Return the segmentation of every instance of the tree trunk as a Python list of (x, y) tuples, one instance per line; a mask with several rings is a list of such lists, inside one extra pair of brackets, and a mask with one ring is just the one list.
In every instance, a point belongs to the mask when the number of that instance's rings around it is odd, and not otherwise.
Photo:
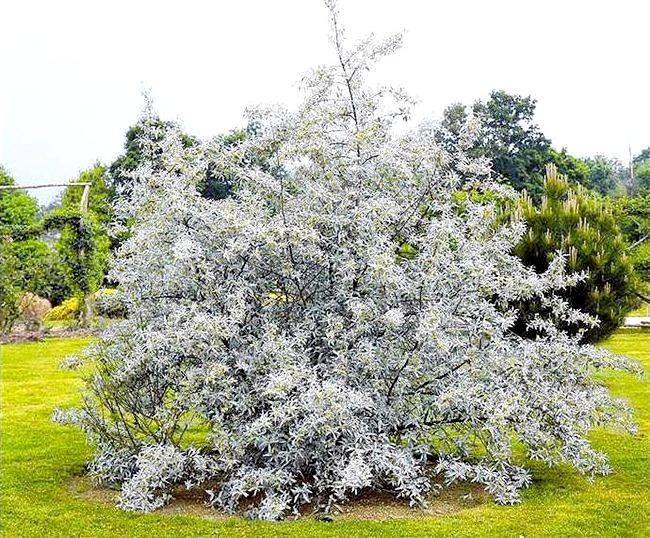
[(94, 310), (94, 297), (92, 293), (85, 293), (82, 298), (81, 304), (80, 315), (80, 326), (83, 328), (88, 328), (93, 318)]

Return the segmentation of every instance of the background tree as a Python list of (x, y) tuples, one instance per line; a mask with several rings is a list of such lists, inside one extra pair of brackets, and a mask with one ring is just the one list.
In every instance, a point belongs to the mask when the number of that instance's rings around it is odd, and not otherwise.
[[(88, 210), (94, 217), (97, 224), (105, 230), (112, 219), (111, 191), (107, 181), (106, 169), (101, 163), (95, 163), (92, 167), (87, 170), (81, 172), (78, 177), (73, 181), (76, 183), (92, 183), (89, 191), (88, 206)], [(63, 191), (59, 207), (67, 210), (79, 209), (84, 189), (77, 186), (69, 186)]]
[(449, 149), (457, 143), (467, 119), (472, 115), (481, 122), (480, 135), (469, 153), (476, 157), (481, 156), (490, 159), (494, 172), (506, 183), (518, 190), (525, 189), (534, 200), (540, 199), (544, 177), (542, 171), (547, 163), (552, 163), (573, 183), (589, 185), (589, 167), (584, 161), (568, 154), (564, 149), (557, 151), (551, 145), (551, 141), (542, 132), (534, 120), (536, 101), (530, 96), (513, 95), (501, 90), (491, 92), (489, 100), (477, 100), (470, 109), (459, 103), (453, 104), (444, 111), (440, 126), (436, 133), (436, 139), (444, 147)]
[(74, 182), (93, 182), (90, 190), (87, 211), (81, 211), (80, 203), (83, 190), (77, 186), (68, 186), (62, 196), (60, 206), (45, 215), (44, 229), (59, 232), (54, 245), (69, 295), (78, 295), (81, 301), (80, 320), (81, 326), (89, 326), (93, 316), (94, 295), (104, 279), (108, 263), (110, 242), (107, 226), (112, 217), (112, 210), (109, 198), (109, 189), (106, 184), (104, 167), (98, 164), (90, 169), (82, 172)]
[[(128, 129), (125, 136), (125, 141), (124, 145), (125, 153), (121, 155), (109, 166), (108, 173), (110, 193), (112, 198), (118, 195), (125, 195), (129, 192), (132, 181), (131, 173), (143, 162), (143, 153), (140, 143), (143, 126), (139, 124), (135, 124)], [(161, 140), (163, 139), (166, 131), (174, 127), (174, 123), (163, 121), (155, 117), (155, 129), (151, 131)], [(184, 135), (184, 144), (189, 147), (194, 144), (194, 140), (187, 135)]]
[(477, 101), (473, 107), (473, 112), (482, 124), (479, 146), (486, 156), (491, 159), (494, 171), (517, 190), (525, 189), (533, 196), (537, 196), (543, 180), (539, 171), (544, 169), (552, 142), (545, 137), (534, 120), (536, 101), (530, 97), (511, 95), (503, 91), (493, 91), (487, 101)]
[(606, 187), (596, 184), (592, 184), (590, 178), (590, 169), (588, 163), (584, 160), (571, 155), (567, 151), (565, 147), (558, 151), (553, 148), (549, 148), (546, 160), (546, 164), (552, 164), (556, 166), (557, 171), (563, 175), (571, 185), (581, 185), (590, 190), (604, 194), (607, 192), (601, 192), (601, 188)]
[[(61, 273), (54, 250), (40, 238), (41, 230), (37, 201), (21, 189), (10, 190), (0, 189), (0, 264), (2, 271), (0, 299), (2, 311), (2, 323), (5, 331), (10, 330), (18, 315), (17, 303), (25, 293), (32, 293), (51, 299), (61, 282)], [(15, 185), (14, 179), (0, 166), (0, 185)]]
[(38, 226), (38, 235), (24, 240), (11, 243), (13, 254), (15, 258), (15, 270), (13, 278), (18, 288), (25, 292), (29, 292), (48, 299), (53, 304), (58, 304), (70, 295), (70, 287), (65, 283), (64, 270), (58, 254), (53, 245), (40, 238), (42, 224), (39, 218)]
[[(141, 135), (145, 127), (139, 123), (134, 125), (127, 130), (124, 148), (126, 152), (117, 158), (109, 167), (108, 172), (110, 198), (114, 200), (118, 196), (128, 195), (133, 179), (132, 174), (145, 159)], [(225, 175), (221, 175), (213, 169), (208, 171), (200, 187), (202, 193), (206, 198), (215, 199), (221, 199), (230, 193), (231, 179)], [(165, 133), (179, 128), (174, 122), (164, 121), (157, 117), (153, 119), (154, 125), (147, 128), (160, 140), (164, 139)], [(247, 131), (235, 131), (219, 138), (224, 147), (233, 147), (245, 139), (247, 135)], [(183, 132), (181, 142), (188, 148), (198, 145), (198, 141), (195, 137)], [(161, 164), (158, 159), (154, 159), (153, 165), (160, 168)]]
[(88, 327), (93, 317), (94, 301), (94, 294), (99, 288), (104, 278), (109, 250), (109, 241), (92, 214), (83, 213), (78, 209), (69, 209), (61, 208), (46, 215), (44, 225), (46, 229), (55, 229), (60, 232), (55, 246), (61, 261), (67, 285), (74, 295), (78, 295), (81, 301), (80, 322), (81, 326)]
[[(469, 113), (466, 106), (461, 103), (453, 103), (444, 110), (440, 123), (440, 128), (435, 130), (435, 138), (437, 143), (448, 152), (452, 152), (457, 147), (457, 143), (461, 136), (463, 130), (467, 124), (469, 117)], [(481, 154), (476, 147), (471, 153), (474, 154)]]
[[(623, 196), (614, 201), (616, 219), (621, 231), (630, 247), (630, 254), (638, 274), (645, 282), (650, 283), (650, 190), (642, 190), (635, 196)], [(643, 293), (647, 295), (647, 291)]]
[[(637, 306), (640, 284), (635, 274), (632, 262), (626, 252), (627, 246), (616, 223), (610, 204), (591, 195), (582, 187), (570, 185), (565, 177), (558, 173), (554, 165), (548, 165), (540, 204), (535, 204), (526, 194), (522, 197), (519, 207), (527, 226), (527, 230), (515, 251), (525, 264), (532, 267), (539, 273), (546, 272), (559, 251), (567, 257), (568, 269), (572, 272), (588, 272), (588, 279), (564, 290), (560, 294), (573, 308), (588, 312), (597, 318), (601, 323), (585, 332), (584, 339), (596, 341), (607, 336), (622, 324), (625, 314)], [(518, 330), (525, 334), (532, 332), (527, 327), (532, 318), (544, 310), (537, 300), (521, 302)]]
[(7, 235), (0, 236), (0, 335), (10, 331), (19, 315), (18, 303), (20, 298), (20, 290), (14, 276), (16, 273), (16, 258), (11, 247), (11, 238)]
[(650, 160), (650, 147), (643, 149), (639, 154), (634, 157), (633, 161), (636, 163), (640, 162), (644, 162)]
[(650, 148), (646, 148), (639, 153), (633, 160), (632, 166), (634, 167), (635, 190), (638, 192), (650, 191)]
[[(631, 165), (632, 170), (619, 166), (619, 177), (626, 190), (626, 195), (617, 198), (614, 203), (616, 217), (622, 232), (630, 246), (629, 252), (638, 274), (646, 283), (650, 283), (650, 148), (646, 148), (633, 158)], [(648, 288), (641, 294), (648, 302)]]
[(588, 168), (588, 181), (582, 184), (586, 187), (603, 195), (610, 195), (612, 196), (624, 193), (624, 187), (626, 171), (621, 163), (616, 159), (608, 158), (602, 155), (597, 155), (584, 160)]
[[(14, 242), (33, 236), (37, 222), (38, 206), (37, 201), (22, 190), (16, 189), (10, 189), (8, 190), (0, 189), (0, 233), (6, 236), (10, 236)], [(0, 185), (15, 185), (15, 181), (6, 171), (1, 165), (0, 167)]]

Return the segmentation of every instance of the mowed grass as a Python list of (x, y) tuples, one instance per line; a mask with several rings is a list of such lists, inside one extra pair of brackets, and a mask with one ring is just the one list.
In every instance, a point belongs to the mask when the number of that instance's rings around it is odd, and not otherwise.
[(61, 358), (82, 348), (89, 340), (59, 339), (45, 342), (3, 346), (1, 350), (2, 398), (1, 436), (0, 535), (7, 536), (253, 536), (650, 536), (650, 332), (620, 331), (604, 344), (611, 350), (634, 358), (643, 364), (646, 374), (642, 380), (628, 373), (602, 372), (601, 376), (615, 394), (627, 398), (634, 408), (640, 432), (635, 436), (609, 431), (595, 431), (592, 436), (595, 445), (608, 453), (614, 471), (611, 475), (597, 478), (592, 485), (567, 467), (550, 468), (534, 465), (535, 483), (524, 492), (521, 505), (505, 507), (490, 502), (438, 517), (418, 517), (417, 510), (411, 519), (386, 521), (342, 521), (326, 522), (307, 520), (274, 523), (252, 522), (240, 518), (216, 519), (194, 516), (125, 513), (104, 502), (83, 500), (70, 491), (70, 480), (81, 473), (90, 451), (78, 430), (53, 424), (50, 419), (54, 407), (73, 405), (79, 401), (79, 373), (59, 370), (57, 366)]

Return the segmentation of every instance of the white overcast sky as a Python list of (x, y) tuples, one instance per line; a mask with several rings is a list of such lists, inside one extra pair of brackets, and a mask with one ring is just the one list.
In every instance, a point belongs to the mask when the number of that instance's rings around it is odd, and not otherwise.
[[(21, 185), (70, 180), (97, 160), (108, 164), (121, 152), (126, 129), (136, 120), (142, 105), (142, 89), (150, 89), (160, 116), (180, 121), (186, 131), (205, 138), (243, 125), (242, 113), (246, 106), (263, 103), (296, 104), (298, 97), (296, 82), (308, 68), (331, 61), (327, 13), (320, 0), (104, 1), (65, 1), (0, 0), (0, 161)], [(419, 102), (415, 118), (439, 117), (446, 105), (458, 101), (470, 103), (496, 88), (537, 98), (537, 121), (556, 146), (579, 156), (601, 153), (627, 160), (628, 145), (635, 153), (650, 145), (649, 44), (650, 1), (646, 0), (584, 1), (340, 0), (340, 9), (351, 38), (373, 32), (380, 36), (405, 31), (403, 50), (381, 64), (377, 74), (383, 82), (405, 87)], [(53, 199), (57, 190), (32, 191), (42, 203)]]

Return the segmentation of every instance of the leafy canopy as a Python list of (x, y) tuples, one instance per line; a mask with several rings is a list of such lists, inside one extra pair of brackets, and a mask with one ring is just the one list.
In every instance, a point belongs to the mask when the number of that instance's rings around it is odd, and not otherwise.
[[(44, 295), (49, 289), (49, 277), (52, 267), (49, 246), (39, 238), (40, 226), (37, 201), (21, 189), (0, 189), (0, 332), (9, 332), (19, 315), (18, 303), (26, 291)], [(15, 185), (14, 179), (0, 166), (0, 185)]]
[(470, 109), (459, 103), (453, 104), (445, 110), (436, 135), (438, 142), (446, 148), (453, 147), (467, 119), (472, 116), (481, 121), (481, 131), (469, 153), (475, 156), (484, 156), (491, 160), (493, 170), (497, 177), (518, 190), (526, 190), (535, 202), (539, 201), (542, 194), (544, 179), (544, 167), (551, 162), (574, 185), (582, 185), (589, 189), (604, 195), (614, 194), (620, 190), (625, 179), (625, 171), (618, 161), (601, 156), (585, 159), (576, 158), (563, 149), (559, 151), (553, 148), (550, 141), (535, 122), (536, 101), (532, 97), (509, 94), (503, 90), (492, 91), (488, 100), (477, 100)]

